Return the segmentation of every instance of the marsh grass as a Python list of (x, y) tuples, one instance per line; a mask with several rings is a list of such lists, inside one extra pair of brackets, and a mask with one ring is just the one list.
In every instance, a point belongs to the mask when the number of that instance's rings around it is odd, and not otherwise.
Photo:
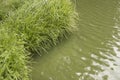
[(45, 52), (53, 46), (55, 45), (64, 38), (68, 36), (65, 34), (69, 34), (75, 27), (75, 22), (76, 14), (75, 9), (73, 5), (70, 0), (32, 0), (30, 1), (26, 1), (23, 6), (20, 7), (14, 11), (12, 11), (6, 19), (1, 23), (0, 28), (0, 80), (28, 80), (29, 69), (27, 65), (28, 63), (28, 57), (29, 53), (35, 53), (39, 54)]
[(25, 45), (26, 49), (27, 49), (33, 52), (40, 53), (41, 48), (43, 50), (45, 50), (47, 48), (49, 48), (47, 44), (46, 46), (46, 42), (50, 43), (54, 43), (51, 45), (56, 45), (57, 42), (59, 42), (58, 37), (61, 36), (65, 36), (66, 33), (71, 31), (74, 26), (74, 22), (75, 14), (74, 9), (71, 2), (68, 0), (36, 0), (34, 1), (28, 2), (18, 10), (11, 14), (10, 17), (4, 22), (9, 25), (8, 26), (20, 36), (22, 35), (22, 37), (20, 37), (25, 39), (22, 39), (26, 42)]

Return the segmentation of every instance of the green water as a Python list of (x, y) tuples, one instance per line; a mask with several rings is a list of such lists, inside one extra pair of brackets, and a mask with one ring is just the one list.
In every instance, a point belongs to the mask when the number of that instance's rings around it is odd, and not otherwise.
[(44, 54), (43, 56), (35, 58), (33, 65), (32, 78), (34, 80), (120, 80), (120, 0), (77, 0), (76, 3), (77, 10), (79, 14), (79, 19), (80, 17), (78, 28), (77, 30), (68, 40), (64, 41), (50, 51), (49, 50), (48, 54)]

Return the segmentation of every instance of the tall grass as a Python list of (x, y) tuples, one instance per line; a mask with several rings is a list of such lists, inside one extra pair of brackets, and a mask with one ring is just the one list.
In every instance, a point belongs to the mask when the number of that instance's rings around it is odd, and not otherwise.
[(71, 32), (74, 28), (75, 27), (75, 23), (76, 13), (73, 5), (70, 0), (32, 0), (30, 1), (26, 1), (23, 6), (19, 7), (20, 8), (16, 10), (11, 12), (7, 18), (1, 23), (0, 28), (0, 80), (28, 80), (28, 76), (29, 70), (27, 65), (28, 63), (28, 57), (29, 53), (37, 53), (39, 54), (47, 50), (54, 45), (55, 45), (59, 42), (61, 38), (66, 36), (66, 32), (67, 33)]
[(26, 3), (26, 5), (25, 5), (18, 10), (9, 17), (9, 19), (5, 22), (12, 26), (11, 28), (13, 28), (15, 32), (16, 31), (18, 35), (24, 35), (24, 41), (26, 42), (25, 47), (33, 52), (37, 52), (38, 54), (42, 49), (42, 51), (45, 50), (50, 47), (47, 45), (46, 47), (46, 42), (53, 43), (55, 45), (58, 41), (59, 43), (58, 38), (59, 36), (63, 36), (63, 33), (68, 32), (70, 31), (73, 26), (74, 28), (74, 22), (75, 14), (74, 9), (71, 2), (68, 0), (34, 0), (36, 1)]

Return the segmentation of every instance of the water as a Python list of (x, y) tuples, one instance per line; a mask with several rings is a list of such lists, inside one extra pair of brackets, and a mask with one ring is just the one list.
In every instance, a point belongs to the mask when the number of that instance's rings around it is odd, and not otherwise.
[(49, 53), (42, 56), (34, 60), (32, 75), (33, 80), (120, 80), (120, 31), (120, 0), (77, 0), (76, 4), (80, 19), (78, 29), (69, 39), (60, 44), (49, 52)]

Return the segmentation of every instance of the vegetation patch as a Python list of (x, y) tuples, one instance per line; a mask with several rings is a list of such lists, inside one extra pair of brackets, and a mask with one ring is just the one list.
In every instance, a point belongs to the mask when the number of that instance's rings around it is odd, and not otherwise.
[[(29, 75), (28, 75), (30, 70), (29, 69), (28, 62), (29, 57), (28, 57), (30, 54), (37, 53), (39, 54), (47, 50), (54, 45), (55, 45), (59, 42), (62, 37), (65, 37), (66, 33), (70, 33), (74, 28), (75, 27), (75, 23), (76, 13), (73, 5), (70, 0), (33, 0), (29, 1), (25, 1), (23, 5), (18, 8), (18, 5), (14, 11), (9, 11), (4, 13), (11, 13), (7, 17), (0, 25), (0, 80), (29, 80)], [(4, 16), (5, 15), (2, 15), (2, 19)], [(13, 0), (13, 2), (16, 1), (14, 0)], [(16, 2), (15, 5), (17, 5)], [(17, 0), (20, 1), (22, 0)], [(13, 5), (12, 3), (11, 6)], [(0, 14), (1, 16), (1, 12)]]

